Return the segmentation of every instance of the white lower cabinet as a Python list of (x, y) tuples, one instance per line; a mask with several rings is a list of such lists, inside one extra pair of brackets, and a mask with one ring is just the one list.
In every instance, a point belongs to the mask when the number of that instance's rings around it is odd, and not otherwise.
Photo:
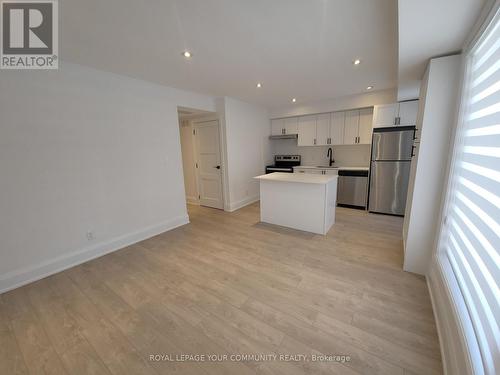
[(294, 173), (318, 174), (329, 175), (338, 175), (338, 169), (330, 168), (323, 168), (325, 169), (313, 167), (294, 167)]

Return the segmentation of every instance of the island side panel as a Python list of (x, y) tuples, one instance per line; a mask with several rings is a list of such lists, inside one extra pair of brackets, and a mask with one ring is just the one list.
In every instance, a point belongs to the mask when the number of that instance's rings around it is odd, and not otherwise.
[(337, 195), (337, 189), (338, 177), (328, 183), (326, 186), (326, 202), (325, 211), (324, 230), (324, 234), (327, 234), (330, 229), (335, 222), (335, 216), (337, 201), (336, 203)]
[(326, 203), (325, 184), (317, 184), (262, 180), (260, 182), (260, 195), (261, 221), (267, 223), (283, 226), (324, 235), (325, 225), (325, 209)]

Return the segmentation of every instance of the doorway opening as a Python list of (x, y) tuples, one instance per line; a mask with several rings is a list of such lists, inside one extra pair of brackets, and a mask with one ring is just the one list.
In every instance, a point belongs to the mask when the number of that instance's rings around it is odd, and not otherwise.
[(220, 122), (216, 113), (178, 107), (178, 111), (185, 192), (187, 204), (200, 205), (213, 208), (224, 209), (224, 201), (223, 197), (224, 185), (222, 157), (222, 147)]

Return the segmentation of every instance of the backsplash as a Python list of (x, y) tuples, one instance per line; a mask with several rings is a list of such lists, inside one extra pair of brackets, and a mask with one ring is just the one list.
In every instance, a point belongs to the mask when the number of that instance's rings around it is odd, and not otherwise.
[(273, 155), (290, 154), (297, 155), (301, 155), (301, 164), (308, 166), (322, 166), (328, 164), (327, 150), (330, 146), (333, 151), (333, 157), (335, 160), (334, 166), (357, 167), (365, 167), (369, 166), (370, 158), (370, 145), (349, 145), (327, 146), (297, 146), (297, 141), (293, 139), (285, 139), (283, 140), (272, 140), (272, 147)]

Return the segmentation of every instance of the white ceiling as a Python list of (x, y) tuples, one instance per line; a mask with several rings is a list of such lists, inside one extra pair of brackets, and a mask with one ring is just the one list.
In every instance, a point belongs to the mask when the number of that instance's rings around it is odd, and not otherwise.
[[(397, 87), (397, 0), (158, 0), (154, 1), (120, 0), (65, 0), (60, 2), (61, 24), (61, 59), (170, 86), (218, 96), (232, 96), (272, 108), (288, 105), (293, 96), (300, 103), (361, 93), (369, 85), (374, 85), (376, 90)], [(193, 58), (188, 62), (180, 55), (185, 48), (193, 52)], [(363, 63), (355, 68), (352, 64), (352, 60), (359, 57)], [(256, 82), (262, 82), (263, 88), (256, 89)]]
[(398, 26), (399, 30), (398, 61), (398, 100), (408, 99), (418, 95), (419, 83), (424, 73), (428, 60), (432, 57), (444, 55), (461, 50), (479, 15), (486, 0), (398, 0)]

